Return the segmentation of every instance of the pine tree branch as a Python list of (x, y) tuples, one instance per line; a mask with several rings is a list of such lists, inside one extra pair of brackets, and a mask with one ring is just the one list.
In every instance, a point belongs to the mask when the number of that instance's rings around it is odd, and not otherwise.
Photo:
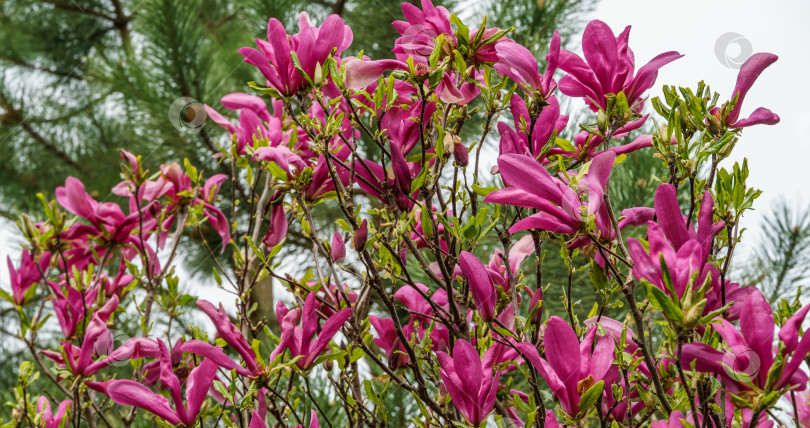
[(78, 171), (83, 172), (82, 166), (67, 154), (37, 131), (30, 125), (23, 116), (21, 111), (13, 107), (5, 96), (6, 95), (0, 94), (0, 107), (6, 111), (2, 118), (1, 122), (6, 125), (15, 123), (21, 126), (32, 138), (58, 157)]
[(77, 75), (72, 72), (67, 72), (43, 67), (32, 64), (27, 63), (21, 59), (2, 54), (0, 54), (0, 60), (8, 61), (16, 65), (34, 70), (43, 72), (65, 78), (68, 78), (78, 80), (84, 80), (83, 77)]
[(67, 3), (57, 0), (39, 0), (40, 2), (52, 5), (59, 9), (75, 12), (98, 17), (103, 18), (110, 21), (115, 21), (116, 18), (97, 11), (81, 7), (74, 3)]

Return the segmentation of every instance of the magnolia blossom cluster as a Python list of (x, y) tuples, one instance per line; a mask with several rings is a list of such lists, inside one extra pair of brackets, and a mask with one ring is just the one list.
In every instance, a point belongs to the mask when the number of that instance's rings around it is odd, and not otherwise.
[[(583, 426), (596, 419), (604, 426), (773, 426), (768, 411), (783, 397), (798, 424), (810, 426), (805, 359), (810, 351), (810, 337), (801, 328), (810, 306), (775, 313), (760, 291), (727, 278), (734, 241), (725, 189), (713, 184), (720, 150), (712, 149), (712, 177), (698, 179), (698, 164), (710, 158), (693, 152), (678, 121), (639, 136), (653, 125), (644, 109), (659, 69), (684, 55), (666, 51), (638, 68), (629, 42), (630, 26), (617, 35), (603, 21), (591, 21), (584, 30), (581, 55), (562, 49), (559, 33), (553, 33), (542, 71), (533, 52), (510, 38), (507, 28), (469, 28), (443, 8), (422, 0), (421, 8), (405, 2), (392, 60), (353, 56), (352, 30), (335, 14), (317, 26), (303, 13), (293, 35), (275, 18), (268, 23), (267, 38), (239, 51), (263, 80), (249, 85), (256, 94), (230, 93), (205, 111), (229, 135), (215, 161), (231, 165), (234, 173), (203, 179), (191, 165), (166, 164), (150, 175), (139, 158), (123, 150), (124, 180), (111, 191), (119, 201), (97, 201), (75, 177), (56, 190), (56, 203), (45, 202), (46, 221), (20, 220), (28, 243), (18, 264), (9, 259), (11, 291), (3, 296), (20, 312), (21, 334), (36, 358), (45, 356), (62, 391), (71, 393), (54, 411), (44, 395), (30, 406), (42, 426), (59, 426), (85, 413), (100, 412), (104, 396), (134, 417), (138, 408), (170, 426), (206, 426), (227, 418), (229, 426), (317, 426), (333, 413), (317, 403), (310, 379), (321, 376), (353, 425), (384, 426), (379, 392), (392, 384), (410, 393), (420, 413), (413, 419), (424, 426), (484, 426), (493, 414), (515, 426)], [(183, 232), (191, 230), (217, 262), (215, 273), (233, 285), (238, 314), (200, 298), (190, 312), (203, 315), (215, 338), (195, 328), (180, 334), (171, 330), (176, 308), (169, 303), (167, 333), (152, 330), (154, 301), (178, 299), (173, 267)], [(744, 126), (778, 123), (779, 117), (762, 107), (740, 120), (745, 95), (776, 55), (759, 52), (743, 64), (731, 99), (719, 105), (669, 105), (668, 111), (689, 109), (691, 136), (716, 144), (738, 139)], [(573, 272), (574, 255), (586, 255), (598, 292), (611, 294), (582, 322), (575, 314), (569, 279), (565, 314), (544, 311), (543, 247), (557, 244)], [(675, 173), (656, 188), (653, 207), (628, 207), (614, 212), (609, 189), (610, 176), (632, 152), (657, 150)], [(312, 269), (302, 278), (276, 270), (292, 241), (303, 239), (313, 254)], [(280, 282), (290, 290), (294, 303), (250, 301), (261, 277)], [(35, 339), (47, 301), (60, 327), (58, 348), (42, 348)], [(579, 126), (567, 141), (570, 117), (561, 111), (562, 97), (583, 101), (596, 119)], [(115, 344), (113, 331), (119, 318), (138, 312), (143, 334)], [(327, 201), (342, 211), (338, 230), (325, 233), (311, 209)], [(275, 306), (277, 333), (269, 335), (268, 320), (251, 320), (255, 306)], [(659, 317), (668, 325), (655, 350), (644, 317)], [(462, 126), (483, 116), (485, 134), (467, 142)], [(247, 187), (246, 200), (230, 199), (219, 191), (228, 179), (230, 187)], [(612, 293), (625, 298), (626, 312), (606, 313)], [(497, 163), (489, 173), (479, 173), (479, 157), (497, 153)], [(635, 288), (646, 290), (647, 302), (638, 304)], [(384, 375), (363, 380), (365, 367)], [(680, 182), (694, 180), (686, 196)]]

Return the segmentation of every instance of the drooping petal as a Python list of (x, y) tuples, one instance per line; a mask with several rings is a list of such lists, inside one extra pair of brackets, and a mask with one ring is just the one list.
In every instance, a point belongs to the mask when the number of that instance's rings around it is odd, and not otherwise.
[(138, 382), (131, 380), (124, 379), (114, 381), (107, 386), (106, 390), (111, 399), (118, 404), (132, 406), (144, 409), (164, 419), (174, 425), (180, 424), (181, 420), (170, 406), (167, 399), (161, 395), (153, 393), (149, 388)]

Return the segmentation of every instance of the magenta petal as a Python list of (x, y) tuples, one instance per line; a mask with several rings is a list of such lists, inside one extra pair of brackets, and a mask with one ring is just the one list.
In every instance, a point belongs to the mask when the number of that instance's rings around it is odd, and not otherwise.
[(749, 58), (742, 66), (739, 71), (734, 91), (732, 93), (732, 97), (738, 97), (737, 102), (733, 110), (729, 113), (728, 120), (731, 124), (737, 122), (745, 96), (761, 73), (768, 67), (778, 60), (778, 56), (770, 53), (756, 53)]
[(739, 120), (732, 125), (728, 126), (731, 128), (741, 128), (761, 124), (770, 125), (774, 125), (780, 122), (780, 117), (768, 109), (763, 107), (759, 107), (748, 118)]
[(592, 20), (586, 27), (583, 34), (582, 43), (583, 52), (585, 59), (599, 81), (603, 90), (607, 93), (612, 93), (611, 82), (617, 65), (618, 57), (618, 48), (615, 36), (609, 26), (600, 20)]
[(169, 404), (168, 400), (164, 397), (158, 394), (153, 393), (150, 389), (138, 382), (131, 380), (117, 380), (107, 386), (107, 393), (116, 404), (132, 406), (144, 409), (164, 419), (175, 426), (182, 422)]
[(781, 341), (785, 343), (785, 352), (789, 353), (795, 350), (799, 340), (799, 329), (807, 314), (810, 309), (810, 304), (801, 309), (788, 320), (781, 328), (778, 336)]
[(562, 319), (556, 316), (552, 316), (549, 320), (543, 337), (546, 349), (552, 350), (546, 354), (549, 364), (560, 379), (566, 385), (566, 389), (572, 389), (576, 390), (576, 384), (579, 380), (580, 370), (580, 361), (581, 357), (579, 352), (580, 344), (577, 336), (573, 329)]
[(482, 262), (474, 255), (465, 251), (461, 251), (459, 258), (459, 265), (467, 280), (477, 309), (482, 318), (486, 321), (492, 321), (495, 316), (495, 305), (496, 301), (492, 284), (488, 274)]
[(329, 342), (348, 319), (352, 316), (353, 312), (351, 308), (345, 308), (332, 315), (325, 323), (323, 328), (318, 335), (317, 342), (313, 343), (309, 351), (309, 354), (304, 364), (307, 367), (325, 350)]
[(596, 213), (602, 203), (604, 191), (607, 185), (610, 174), (613, 167), (616, 155), (611, 152), (605, 152), (595, 157), (592, 161), (587, 173), (588, 195), (588, 215)]
[(187, 420), (187, 425), (192, 425), (200, 410), (202, 404), (215, 378), (217, 370), (217, 364), (206, 358), (202, 363), (191, 371), (187, 380), (186, 385)]
[(676, 188), (668, 183), (664, 183), (659, 186), (656, 192), (654, 205), (658, 221), (667, 239), (671, 241), (676, 250), (682, 246), (689, 238), (686, 228), (685, 220), (678, 204)]
[(353, 59), (345, 62), (345, 83), (347, 88), (354, 90), (360, 90), (376, 82), (386, 70), (407, 70), (407, 65), (400, 61), (396, 60), (386, 59), (374, 61), (364, 61), (360, 59)]
[(740, 321), (740, 329), (747, 344), (759, 357), (761, 366), (760, 373), (760, 379), (764, 381), (771, 366), (773, 361), (773, 353), (774, 319), (771, 307), (767, 302), (764, 296), (760, 292), (756, 292), (747, 298), (743, 306)]
[(690, 367), (693, 362), (695, 362), (695, 370), (703, 372), (709, 372), (721, 375), (725, 375), (725, 369), (722, 364), (724, 354), (708, 345), (701, 343), (689, 343), (682, 346), (682, 363), (684, 368)]
[(509, 232), (513, 234), (519, 231), (534, 229), (541, 229), (556, 233), (573, 234), (577, 233), (578, 227), (573, 227), (572, 223), (566, 222), (562, 222), (559, 218), (545, 212), (541, 212), (526, 218), (518, 222), (509, 229)]
[(467, 394), (473, 397), (478, 397), (482, 382), (483, 373), (480, 356), (474, 346), (465, 340), (461, 339), (456, 341), (453, 350), (453, 356), (454, 368), (460, 384)]
[(559, 203), (562, 199), (562, 193), (556, 185), (554, 181), (545, 168), (531, 157), (515, 154), (505, 154), (498, 157), (498, 166), (501, 174), (507, 182), (518, 188), (541, 197), (555, 203)]
[(212, 345), (206, 342), (198, 340), (190, 340), (182, 345), (181, 346), (181, 351), (194, 354), (204, 357), (206, 359), (227, 370), (236, 370), (240, 375), (247, 376), (251, 375), (251, 372), (238, 364), (225, 354), (223, 350), (217, 346)]

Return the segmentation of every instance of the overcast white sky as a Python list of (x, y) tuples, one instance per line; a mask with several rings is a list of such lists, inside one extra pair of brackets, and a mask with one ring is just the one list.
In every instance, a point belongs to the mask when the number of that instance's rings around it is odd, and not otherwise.
[[(810, 15), (810, 2), (799, 0), (755, 1), (751, 0), (682, 0), (677, 2), (654, 0), (602, 0), (592, 17), (605, 21), (617, 34), (627, 25), (631, 25), (630, 46), (635, 54), (637, 68), (661, 52), (677, 49), (686, 56), (662, 68), (651, 96), (660, 95), (663, 84), (695, 87), (698, 80), (703, 80), (721, 95), (721, 100), (728, 100), (736, 82), (737, 69), (728, 67), (715, 56), (715, 44), (721, 36), (730, 32), (740, 34), (749, 42), (754, 52), (769, 52), (779, 55), (779, 60), (762, 74), (744, 101), (741, 118), (759, 107), (767, 107), (779, 115), (782, 122), (773, 126), (760, 125), (746, 129), (731, 158), (722, 164), (729, 168), (736, 161), (747, 157), (750, 173), (748, 184), (764, 191), (755, 206), (759, 211), (749, 216), (743, 224), (755, 231), (757, 221), (775, 199), (782, 196), (806, 204), (810, 199), (807, 175), (810, 152), (810, 89), (810, 50), (807, 44), (810, 40), (810, 27), (806, 24)], [(738, 56), (741, 47), (733, 43), (726, 51), (731, 58)]]

